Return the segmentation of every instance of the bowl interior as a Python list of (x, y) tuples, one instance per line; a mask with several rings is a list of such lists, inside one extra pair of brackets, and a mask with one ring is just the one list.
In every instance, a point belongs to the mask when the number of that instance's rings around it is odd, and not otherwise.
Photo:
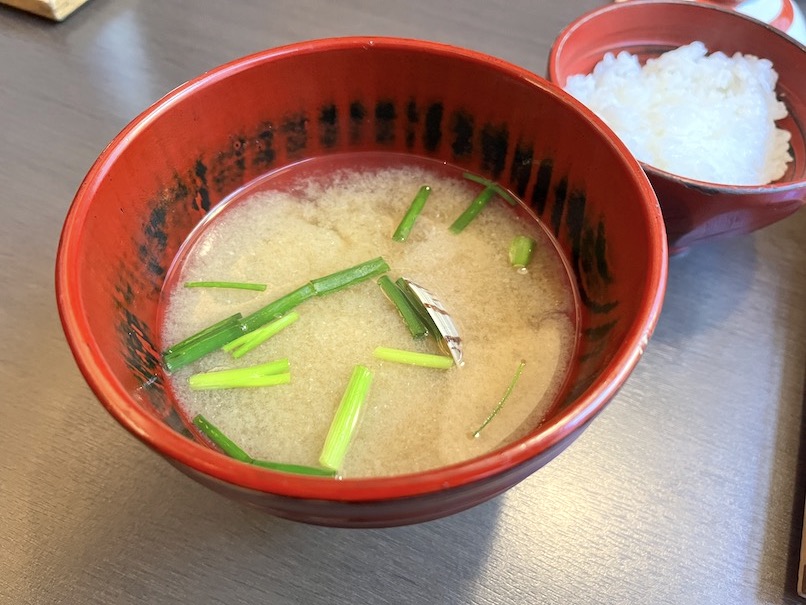
[[(128, 430), (173, 461), (220, 480), (248, 488), (299, 497), (366, 499), (407, 496), (467, 482), (535, 456), (590, 420), (622, 383), (644, 348), (659, 311), (665, 277), (666, 248), (660, 213), (647, 179), (623, 146), (576, 102), (535, 76), (489, 57), (436, 44), (391, 39), (344, 39), (312, 42), (268, 51), (230, 63), (180, 87), (142, 114), (118, 136), (95, 163), (78, 192), (63, 230), (57, 267), (58, 302), (66, 334), (82, 371), (102, 403)], [(158, 347), (158, 304), (165, 275), (178, 249), (195, 225), (227, 195), (269, 171), (306, 158), (338, 153), (377, 150), (434, 158), (495, 179), (521, 196), (555, 234), (573, 269), (582, 298), (582, 342), (571, 387), (542, 427), (514, 446), (455, 468), (389, 479), (333, 481), (289, 476), (242, 465), (197, 442), (165, 390)]]

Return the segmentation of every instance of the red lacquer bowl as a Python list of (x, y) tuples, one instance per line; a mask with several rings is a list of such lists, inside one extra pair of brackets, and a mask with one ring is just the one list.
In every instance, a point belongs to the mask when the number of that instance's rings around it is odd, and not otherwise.
[(779, 75), (777, 90), (790, 116), (777, 124), (791, 133), (790, 152), (793, 157), (783, 178), (765, 186), (729, 186), (688, 179), (642, 163), (661, 203), (670, 249), (679, 251), (697, 243), (721, 237), (745, 234), (769, 225), (795, 213), (806, 201), (806, 47), (775, 28), (726, 8), (688, 1), (658, 2), (651, 0), (634, 0), (629, 2), (609, 5), (586, 13), (567, 26), (555, 39), (548, 62), (548, 79), (562, 87), (571, 75), (589, 73), (605, 53), (625, 50), (645, 59), (697, 40), (702, 41), (711, 52), (720, 51), (730, 55), (739, 52), (770, 59)]
[[(667, 253), (663, 222), (655, 195), (641, 167), (603, 124), (572, 98), (535, 75), (489, 56), (434, 43), (385, 38), (348, 38), (299, 43), (236, 60), (179, 87), (144, 112), (111, 142), (90, 170), (77, 193), (64, 225), (56, 267), (58, 304), (65, 333), (81, 371), (102, 404), (129, 431), (185, 473), (221, 493), (286, 518), (318, 524), (354, 527), (401, 525), (447, 516), (493, 497), (530, 475), (570, 444), (615, 394), (640, 358), (657, 320), (666, 283)], [(166, 391), (157, 348), (158, 301), (166, 272), (179, 247), (196, 224), (228, 194), (269, 171), (311, 156), (370, 150), (390, 151), (441, 160), (493, 178), (520, 194), (556, 235), (575, 273), (582, 300), (582, 339), (570, 390), (538, 430), (514, 444), (465, 463), (428, 472), (388, 478), (334, 480), (281, 473), (240, 463), (195, 440)]]

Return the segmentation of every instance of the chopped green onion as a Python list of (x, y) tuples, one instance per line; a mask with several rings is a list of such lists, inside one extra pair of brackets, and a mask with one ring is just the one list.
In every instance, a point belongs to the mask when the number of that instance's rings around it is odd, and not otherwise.
[(490, 180), (468, 172), (463, 173), (463, 177), (467, 179), (482, 185), (486, 188), (493, 188), (498, 195), (508, 203), (514, 207), (518, 204), (517, 200), (505, 189), (500, 185)]
[(296, 311), (292, 311), (276, 320), (264, 326), (246, 334), (223, 346), (223, 350), (231, 352), (232, 356), (237, 359), (258, 346), (290, 325), (299, 319), (299, 315)]
[(531, 260), (536, 242), (529, 236), (520, 235), (513, 238), (510, 244), (509, 251), (509, 259), (512, 266), (520, 271), (524, 271)]
[(272, 302), (231, 326), (227, 323), (230, 319), (219, 322), (216, 326), (224, 324), (222, 328), (214, 330), (215, 325), (205, 329), (169, 349), (163, 357), (165, 368), (172, 372), (193, 362), (246, 333), (251, 332), (284, 315), (298, 305), (312, 297), (325, 295), (389, 271), (389, 266), (381, 256), (348, 269), (313, 280)]
[(194, 374), (188, 378), (188, 384), (193, 390), (270, 386), (290, 383), (289, 362), (287, 358), (273, 362), (247, 367)]
[(315, 296), (320, 296), (334, 292), (388, 271), (390, 267), (381, 256), (371, 260), (338, 272), (312, 280), (294, 291), (269, 304), (248, 316), (241, 322), (247, 333), (283, 315), (306, 300)]
[(394, 282), (404, 295), (410, 306), (417, 314), (426, 327), (428, 332), (439, 342), (441, 336), (440, 331), (427, 311), (421, 300), (413, 293), (405, 279), (400, 278)]
[(250, 332), (284, 315), (300, 304), (316, 295), (313, 285), (309, 282), (302, 286), (261, 308), (244, 318), (241, 323), (244, 332)]
[(240, 321), (242, 317), (241, 313), (237, 313), (216, 323), (208, 327), (165, 350), (164, 355), (172, 352), (186, 348), (211, 336), (220, 330), (224, 330), (231, 327), (239, 325)]
[(335, 470), (309, 466), (283, 463), (274, 462), (256, 459), (251, 461), (254, 465), (269, 469), (283, 472), (307, 475), (329, 477), (335, 477), (337, 473)]
[(377, 347), (372, 354), (376, 357), (383, 360), (392, 362), (436, 369), (448, 369), (454, 366), (454, 361), (452, 357), (448, 356), (423, 353), (383, 347)]
[(488, 417), (484, 421), (480, 427), (473, 433), (473, 438), (478, 438), (481, 432), (501, 410), (514, 388), (520, 377), (525, 366), (525, 360), (521, 360), (514, 376), (507, 388), (503, 396)]
[(290, 373), (283, 373), (271, 375), (260, 375), (244, 376), (236, 379), (214, 376), (210, 376), (206, 374), (198, 374), (194, 375), (189, 378), (189, 383), (192, 389), (197, 390), (232, 389), (233, 388), (253, 388), (273, 386), (290, 383), (291, 379)]
[(451, 231), (456, 234), (460, 233), (481, 211), (487, 204), (494, 195), (498, 195), (508, 203), (514, 206), (518, 204), (517, 200), (505, 189), (498, 184), (492, 181), (465, 171), (463, 177), (477, 183), (483, 185), (484, 189), (479, 193), (470, 205), (454, 222), (450, 227)]
[(401, 242), (406, 240), (412, 229), (417, 218), (421, 212), (431, 192), (431, 187), (426, 185), (421, 187), (411, 203), (407, 211), (393, 235), (393, 240)]
[(189, 377), (188, 382), (190, 386), (193, 390), (206, 390), (240, 388), (252, 388), (274, 386), (290, 383), (291, 379), (290, 373), (284, 373), (268, 375), (247, 375), (235, 378), (231, 377), (214, 376), (209, 374), (218, 374), (219, 372), (214, 373), (201, 373)]
[(226, 454), (233, 458), (243, 462), (252, 462), (252, 458), (238, 446), (227, 437), (216, 427), (201, 415), (198, 415), (193, 418), (193, 423), (203, 434)]
[(189, 288), (214, 288), (237, 289), (259, 291), (265, 291), (267, 287), (266, 284), (238, 282), (215, 281), (197, 281), (193, 282), (185, 282), (184, 287)]
[(360, 414), (372, 383), (372, 374), (369, 369), (361, 365), (357, 365), (354, 369), (347, 387), (330, 427), (319, 460), (322, 466), (338, 471), (342, 465), (348, 449), (358, 425)]
[(319, 278), (312, 280), (311, 283), (317, 296), (321, 296), (334, 292), (389, 271), (389, 266), (381, 256), (371, 260), (341, 271)]
[(378, 283), (384, 293), (395, 306), (403, 319), (410, 332), (415, 339), (419, 339), (425, 337), (428, 333), (428, 329), (418, 313), (413, 307), (404, 293), (388, 276), (384, 275), (378, 279)]
[(169, 372), (173, 372), (195, 361), (214, 350), (218, 349), (227, 343), (243, 334), (243, 324), (239, 323), (213, 331), (202, 337), (191, 337), (192, 341), (189, 345), (182, 346), (176, 345), (168, 352), (163, 355), (163, 362), (165, 367)]
[(263, 328), (259, 328), (253, 331), (242, 335), (234, 340), (229, 342), (222, 346), (222, 351), (229, 352), (236, 348), (249, 342), (253, 340), (256, 336)]
[(450, 231), (456, 234), (460, 233), (481, 211), (495, 194), (496, 190), (492, 187), (487, 187), (478, 194), (468, 207), (454, 222), (450, 227)]
[(305, 475), (329, 477), (333, 477), (337, 474), (335, 470), (326, 469), (308, 466), (273, 462), (251, 458), (248, 454), (225, 435), (220, 430), (201, 415), (193, 417), (193, 423), (204, 435), (227, 455), (242, 462), (250, 463), (260, 467), (278, 471)]

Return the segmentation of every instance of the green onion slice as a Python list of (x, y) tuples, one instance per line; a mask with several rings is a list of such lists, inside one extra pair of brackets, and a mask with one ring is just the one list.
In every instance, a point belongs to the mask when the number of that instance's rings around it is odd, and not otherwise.
[(287, 314), (272, 322), (264, 326), (246, 334), (223, 346), (222, 349), (231, 353), (233, 357), (237, 359), (241, 357), (267, 340), (295, 322), (299, 319), (299, 315), (296, 311), (292, 311)]
[(381, 256), (371, 260), (341, 271), (319, 278), (312, 280), (311, 283), (317, 296), (321, 296), (334, 292), (389, 271), (389, 266)]
[(265, 291), (267, 287), (266, 284), (241, 282), (215, 281), (196, 281), (192, 282), (185, 282), (184, 287), (189, 288), (212, 288), (235, 289), (259, 291)]
[(313, 476), (333, 477), (337, 474), (335, 470), (294, 464), (280, 463), (251, 458), (247, 453), (226, 436), (214, 425), (201, 415), (193, 417), (193, 424), (213, 443), (221, 449), (224, 453), (237, 460), (255, 465), (260, 467), (283, 472)]
[(431, 187), (426, 185), (419, 189), (406, 213), (395, 231), (392, 238), (396, 241), (402, 242), (406, 240), (412, 229), (417, 218), (421, 212), (431, 192)]
[(244, 376), (236, 379), (219, 377), (204, 373), (191, 376), (188, 380), (190, 387), (194, 390), (206, 390), (240, 388), (252, 388), (274, 386), (290, 383), (291, 379), (290, 373), (285, 373), (270, 375), (258, 375)]
[(492, 187), (487, 187), (478, 194), (467, 208), (454, 222), (449, 228), (452, 233), (457, 234), (464, 230), (482, 210), (492, 198), (496, 194), (496, 190)]
[(383, 347), (377, 347), (373, 353), (375, 357), (386, 361), (423, 367), (437, 369), (449, 369), (454, 366), (454, 359), (450, 356), (430, 354), (391, 348)]
[(175, 351), (187, 348), (195, 344), (208, 338), (217, 332), (225, 330), (234, 326), (238, 326), (242, 317), (239, 312), (212, 325), (170, 347), (164, 351), (164, 355)]
[(220, 430), (201, 415), (198, 415), (193, 418), (193, 423), (205, 436), (225, 453), (231, 457), (243, 462), (252, 463), (252, 458), (220, 431)]
[(424, 337), (429, 333), (426, 325), (401, 289), (387, 276), (384, 275), (379, 278), (377, 282), (388, 299), (394, 304), (410, 332), (415, 339), (420, 339)]
[(355, 365), (351, 377), (332, 422), (319, 459), (320, 464), (324, 467), (338, 471), (342, 466), (347, 451), (357, 429), (359, 418), (371, 385), (373, 376), (369, 369), (361, 365)]
[(488, 417), (484, 421), (480, 427), (473, 433), (473, 438), (478, 438), (481, 432), (501, 410), (512, 392), (515, 386), (519, 380), (525, 366), (525, 360), (521, 360), (517, 369), (504, 394)]
[(290, 361), (286, 358), (280, 360), (254, 366), (194, 374), (188, 378), (188, 385), (195, 390), (221, 389), (268, 386), (273, 386), (290, 383)]
[(182, 346), (176, 345), (163, 355), (163, 365), (169, 372), (173, 372), (193, 362), (207, 354), (244, 334), (242, 325), (239, 321), (232, 325), (228, 325), (208, 332), (203, 336), (195, 335), (190, 338), (191, 343)]
[(254, 459), (251, 464), (276, 471), (298, 474), (314, 476), (331, 477), (335, 477), (337, 473), (335, 470), (309, 466), (276, 462)]
[(438, 328), (429, 314), (422, 301), (418, 299), (414, 292), (410, 289), (407, 280), (401, 277), (396, 280), (395, 284), (402, 293), (411, 307), (425, 325), (428, 332), (433, 335), (435, 339), (439, 340), (441, 336)]
[(241, 323), (244, 332), (248, 333), (284, 315), (302, 303), (316, 295), (313, 285), (309, 282), (304, 285), (261, 308), (244, 318)]
[(520, 271), (525, 271), (526, 267), (531, 261), (536, 243), (530, 236), (520, 235), (513, 238), (510, 244), (509, 251), (509, 259), (512, 266)]
[(494, 189), (496, 194), (498, 195), (508, 203), (513, 206), (517, 206), (518, 204), (517, 200), (505, 189), (500, 185), (495, 182), (480, 176), (467, 172), (463, 173), (464, 178), (482, 185), (486, 188), (490, 188)]
[(315, 296), (326, 295), (389, 271), (389, 266), (381, 256), (348, 269), (315, 279), (274, 301), (232, 325), (229, 318), (217, 324), (224, 326), (216, 329), (212, 326), (169, 348), (163, 356), (164, 367), (171, 373), (220, 348), (244, 334), (251, 332), (284, 315), (303, 302)]

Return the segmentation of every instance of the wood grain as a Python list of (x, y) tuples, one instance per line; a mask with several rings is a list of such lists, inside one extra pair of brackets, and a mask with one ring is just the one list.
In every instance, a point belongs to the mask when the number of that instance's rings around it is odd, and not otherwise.
[(0, 604), (321, 604), (448, 603), (482, 605), (698, 604), (717, 605), (794, 604), (806, 478), (806, 452), (802, 443), (806, 346), (806, 216), (805, 212), (753, 235), (703, 246), (672, 262), (667, 296), (657, 331), (637, 369), (609, 407), (571, 447), (542, 470), (494, 501), (447, 519), (407, 528), (364, 531), (333, 530), (288, 523), (236, 505), (187, 479), (123, 431), (95, 400), (74, 364), (60, 329), (53, 288), (54, 259), (62, 220), (84, 175), (107, 142), (133, 117), (172, 88), (214, 66), (256, 50), (303, 39), (350, 34), (393, 35), (431, 39), (472, 47), (544, 74), (550, 43), (561, 27), (603, 0), (471, 0), (461, 4), (440, 0), (265, 3), (261, 0), (93, 1), (56, 26), (26, 13), (0, 6), (0, 398)]
[(57, 21), (62, 21), (75, 11), (89, 0), (2, 0), (0, 3), (4, 4), (29, 12)]

